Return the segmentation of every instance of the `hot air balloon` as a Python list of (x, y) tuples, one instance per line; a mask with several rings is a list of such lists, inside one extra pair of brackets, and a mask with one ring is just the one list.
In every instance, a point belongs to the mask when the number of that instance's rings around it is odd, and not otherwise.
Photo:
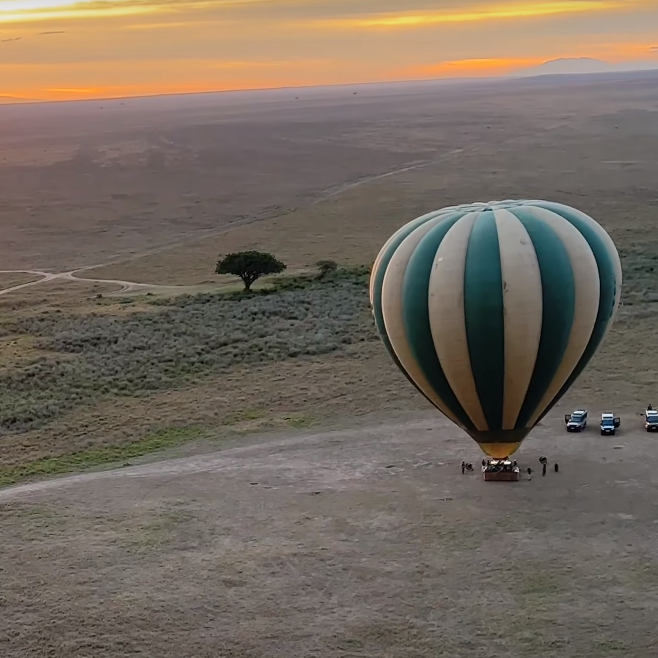
[(557, 203), (538, 200), (509, 200), (497, 202), (459, 205), (429, 213), (401, 227), (383, 246), (374, 264), (370, 281), (370, 299), (376, 326), (391, 357), (413, 385), (443, 414), (468, 433), (488, 456), (498, 460), (514, 453), (528, 434), (568, 390), (596, 352), (613, 321), (621, 298), (622, 266), (612, 239), (596, 221), (579, 210)]

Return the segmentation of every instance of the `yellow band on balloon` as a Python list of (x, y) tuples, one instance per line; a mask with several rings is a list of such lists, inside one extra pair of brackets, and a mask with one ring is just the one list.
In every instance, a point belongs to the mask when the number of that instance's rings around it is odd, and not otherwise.
[(480, 443), (478, 444), (485, 454), (494, 459), (501, 459), (508, 457), (516, 452), (522, 443), (520, 441), (515, 443)]

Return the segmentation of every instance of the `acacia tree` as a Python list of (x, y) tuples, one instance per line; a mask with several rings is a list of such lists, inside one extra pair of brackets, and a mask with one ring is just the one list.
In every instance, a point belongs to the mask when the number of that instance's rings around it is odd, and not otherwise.
[(257, 251), (247, 251), (243, 252), (231, 253), (219, 259), (216, 268), (216, 273), (234, 275), (240, 277), (244, 284), (246, 292), (250, 290), (253, 283), (259, 278), (266, 275), (277, 274), (285, 270), (287, 266), (271, 254)]

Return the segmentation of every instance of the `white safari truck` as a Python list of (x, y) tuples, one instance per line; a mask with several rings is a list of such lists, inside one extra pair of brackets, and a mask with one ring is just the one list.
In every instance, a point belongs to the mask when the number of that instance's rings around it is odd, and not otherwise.
[(653, 432), (658, 431), (658, 410), (654, 410), (653, 408), (649, 407), (645, 412), (645, 428), (647, 432)]
[(620, 417), (615, 417), (613, 413), (603, 413), (601, 417), (600, 431), (601, 435), (615, 435), (616, 431), (620, 426)]
[(565, 414), (565, 423), (568, 432), (579, 432), (585, 429), (587, 425), (588, 411), (582, 409), (581, 410), (577, 410), (570, 414)]

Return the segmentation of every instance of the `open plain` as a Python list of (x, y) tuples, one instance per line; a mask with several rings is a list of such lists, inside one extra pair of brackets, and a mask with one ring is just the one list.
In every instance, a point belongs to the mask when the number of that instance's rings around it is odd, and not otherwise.
[(547, 452), (563, 469), (511, 485), (483, 482), (477, 474), (459, 475), (459, 461), (478, 452), (445, 423), (426, 415), (413, 421), (289, 438), (264, 436), (220, 453), (53, 481), (0, 493), (2, 516), (3, 613), (0, 628), (7, 658), (42, 656), (112, 657), (156, 654), (168, 658), (321, 656), (333, 658), (461, 656), (644, 657), (656, 654), (655, 613), (658, 602), (658, 564), (655, 553), (658, 511), (654, 437), (633, 430), (603, 440), (594, 429), (575, 438), (554, 425), (538, 428), (523, 453), (526, 462), (539, 467), (536, 456)]
[[(157, 655), (196, 658), (487, 656), (596, 658), (615, 655), (644, 658), (657, 652), (653, 629), (658, 599), (656, 442), (643, 430), (641, 412), (658, 394), (653, 346), (658, 336), (655, 161), (658, 156), (658, 77), (649, 73), (463, 84), (376, 85), (0, 108), (0, 483), (14, 486), (0, 492), (1, 650), (8, 658)], [(624, 269), (623, 305), (603, 348), (560, 406), (533, 433), (517, 455), (523, 466), (537, 467), (540, 454), (560, 463), (560, 472), (499, 486), (459, 472), (461, 459), (479, 463), (478, 447), (427, 407), (386, 356), (373, 327), (367, 296), (368, 268), (385, 239), (400, 225), (422, 213), (453, 203), (514, 197), (551, 199), (578, 207), (596, 218), (616, 241)], [(235, 281), (212, 274), (219, 254), (253, 248), (271, 252), (288, 264), (287, 276), (265, 282), (269, 295), (237, 296)], [(622, 415), (621, 434), (605, 439), (592, 426), (582, 435), (566, 435), (561, 416), (575, 406), (587, 406), (594, 424), (603, 410)], [(317, 260), (334, 259), (342, 268), (325, 282), (312, 277)]]

